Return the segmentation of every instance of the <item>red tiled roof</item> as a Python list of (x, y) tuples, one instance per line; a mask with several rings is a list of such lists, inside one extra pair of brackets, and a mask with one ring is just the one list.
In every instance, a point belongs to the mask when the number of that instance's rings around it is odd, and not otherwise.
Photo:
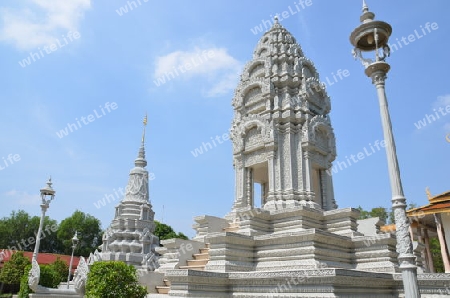
[[(422, 211), (428, 213), (435, 213), (431, 211), (436, 211), (436, 213), (443, 212), (449, 212), (450, 210), (450, 202), (440, 202), (442, 203), (437, 203), (429, 205), (428, 205), (418, 208)], [(446, 209), (444, 210), (438, 210), (440, 209)]]
[(441, 213), (450, 212), (450, 192), (447, 192), (440, 195), (430, 198), (429, 199), (429, 204), (416, 208), (411, 209), (406, 211), (408, 216), (415, 216), (419, 212), (423, 214), (430, 214)]
[[(58, 257), (68, 265), (70, 264), (70, 260), (71, 256), (69, 255), (65, 255), (46, 253), (39, 253), (37, 258), (37, 262), (40, 264), (50, 264), (57, 260)], [(13, 253), (17, 252), (15, 251), (14, 251), (6, 249), (0, 249), (0, 253), (1, 252), (3, 251), (4, 255), (3, 259), (0, 263), (0, 268), (3, 267), (4, 262), (5, 262), (9, 261)], [(80, 258), (75, 256), (73, 257), (72, 270), (73, 271), (77, 268)], [(26, 251), (22, 253), (25, 255), (23, 256), (27, 257), (31, 262), (32, 258), (33, 252), (29, 252)]]

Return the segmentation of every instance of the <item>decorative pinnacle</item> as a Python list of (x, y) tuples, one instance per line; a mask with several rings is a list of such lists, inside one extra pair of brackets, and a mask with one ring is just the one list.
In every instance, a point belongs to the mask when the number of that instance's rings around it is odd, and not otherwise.
[(428, 200), (430, 200), (432, 197), (432, 195), (430, 191), (429, 186), (428, 188), (427, 186), (425, 191), (427, 195)]
[(145, 131), (147, 123), (147, 112), (143, 120), (143, 126), (144, 124), (142, 139), (142, 144), (144, 144), (145, 140)]
[(279, 24), (279, 19), (277, 15), (275, 15), (274, 19), (274, 23), (277, 24)]
[(145, 158), (145, 131), (147, 123), (147, 114), (146, 114), (143, 121), (143, 125), (144, 125), (142, 138), (141, 145), (139, 151), (138, 156), (135, 161), (135, 166), (138, 167), (145, 167), (147, 164), (147, 162)]
[(360, 20), (362, 23), (366, 23), (374, 20), (375, 15), (374, 13), (369, 11), (369, 8), (365, 0), (363, 0), (363, 3), (362, 14), (360, 18)]
[(362, 12), (364, 13), (369, 11), (369, 9), (368, 5), (367, 5), (365, 0), (363, 0), (363, 7)]

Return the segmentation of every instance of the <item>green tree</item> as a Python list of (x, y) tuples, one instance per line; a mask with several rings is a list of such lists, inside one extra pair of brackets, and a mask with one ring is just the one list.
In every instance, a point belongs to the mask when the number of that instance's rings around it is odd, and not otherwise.
[(365, 210), (360, 206), (357, 207), (359, 208), (355, 208), (360, 212), (359, 219), (365, 219), (370, 218), (369, 212)]
[(161, 223), (155, 220), (155, 228), (154, 235), (158, 237), (159, 237), (160, 240), (172, 239), (173, 238), (178, 238), (187, 240), (188, 238), (187, 236), (180, 232), (178, 234), (174, 231), (172, 227), (163, 223)]
[(21, 278), (25, 271), (25, 269), (31, 262), (26, 258), (22, 252), (17, 252), (12, 255), (10, 260), (5, 263), (3, 268), (0, 274), (0, 282), (10, 285), (15, 285), (19, 286), (20, 284)]
[(360, 215), (359, 219), (365, 219), (374, 217), (378, 217), (382, 220), (386, 222), (387, 222), (388, 216), (388, 214), (386, 208), (379, 206), (381, 207), (376, 207), (371, 209), (371, 211), (368, 211), (364, 210), (360, 205), (357, 209), (360, 211)]
[(375, 207), (377, 208), (372, 208), (372, 210), (370, 212), (370, 217), (379, 217), (381, 221), (387, 222), (388, 217), (388, 213), (386, 209), (387, 208), (381, 207)]
[(146, 288), (138, 284), (136, 270), (132, 265), (128, 265), (120, 261), (108, 261), (104, 262), (95, 262), (92, 266), (88, 275), (86, 286), (86, 297), (95, 298), (113, 298), (117, 297), (138, 298), (144, 298), (147, 294)]
[(61, 221), (57, 234), (58, 240), (62, 243), (63, 249), (62, 248), (64, 254), (71, 254), (72, 250), (72, 239), (76, 231), (80, 240), (75, 251), (75, 255), (80, 255), (86, 257), (98, 247), (101, 243), (101, 239), (102, 232), (100, 222), (97, 218), (83, 212), (76, 210), (71, 216)]
[(441, 252), (440, 244), (438, 239), (436, 238), (431, 238), (430, 241), (430, 250), (432, 254), (433, 263), (435, 270), (435, 272), (439, 273), (443, 273), (445, 272)]
[[(13, 211), (9, 217), (5, 217), (0, 220), (0, 247), (13, 250), (26, 251), (33, 251), (35, 246), (36, 238), (40, 221), (40, 217), (38, 216), (31, 217), (28, 213), (22, 210), (17, 211)], [(41, 236), (40, 252), (56, 253), (60, 252), (61, 245), (57, 240), (57, 236), (56, 231), (58, 228), (57, 222), (47, 216), (44, 218), (43, 229)]]

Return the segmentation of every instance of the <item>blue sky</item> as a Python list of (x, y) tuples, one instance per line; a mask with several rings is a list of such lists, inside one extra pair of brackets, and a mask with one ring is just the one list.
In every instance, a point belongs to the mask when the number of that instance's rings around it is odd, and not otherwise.
[[(148, 113), (146, 150), (149, 170), (153, 175), (150, 184), (150, 198), (158, 219), (193, 237), (193, 217), (204, 214), (222, 216), (229, 212), (234, 198), (234, 181), (231, 142), (223, 139), (221, 144), (196, 157), (191, 153), (213, 138), (228, 133), (233, 115), (231, 102), (242, 66), (251, 59), (254, 48), (263, 34), (257, 27), (263, 29), (276, 13), (283, 15), (281, 22), (296, 38), (307, 57), (314, 62), (332, 100), (332, 122), (337, 140), (338, 162), (367, 149), (364, 159), (334, 174), (335, 196), (339, 207), (389, 207), (391, 199), (385, 152), (375, 147), (375, 142), (383, 139), (376, 91), (359, 62), (353, 60), (348, 36), (359, 23), (361, 1), (313, 1), (302, 4), (298, 1), (134, 1), (115, 0), (109, 1), (6, 0), (0, 4), (1, 99), (2, 103), (0, 161), (0, 216), (8, 216), (12, 210), (23, 209), (33, 215), (39, 215), (39, 191), (51, 174), (57, 194), (47, 213), (51, 218), (62, 220), (78, 209), (98, 217), (106, 228), (114, 216), (114, 207), (121, 199), (114, 193), (125, 186), (140, 144), (143, 116)], [(408, 201), (421, 205), (426, 203), (425, 187), (429, 186), (433, 195), (449, 190), (448, 178), (450, 142), (445, 141), (450, 131), (450, 116), (438, 111), (450, 105), (448, 38), (450, 34), (449, 3), (443, 0), (426, 2), (396, 1), (367, 1), (377, 19), (389, 22), (393, 28), (391, 44), (405, 37), (406, 43), (394, 50), (388, 61), (392, 66), (387, 83), (387, 91), (405, 193)], [(109, 193), (117, 200), (97, 209), (95, 203)], [(422, 30), (428, 22), (437, 24), (425, 35)], [(192, 62), (189, 70), (173, 72), (187, 62)], [(345, 70), (349, 74), (341, 79), (335, 75)], [(417, 35), (412, 42), (406, 41), (410, 34)], [(170, 81), (166, 73), (171, 71)]]

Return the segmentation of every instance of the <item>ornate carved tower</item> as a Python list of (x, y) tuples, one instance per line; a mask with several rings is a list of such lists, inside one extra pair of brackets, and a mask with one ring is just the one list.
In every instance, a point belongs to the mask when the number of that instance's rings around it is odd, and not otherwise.
[(331, 171), (332, 163), (336, 155), (335, 139), (329, 116), (331, 105), (324, 84), (320, 82), (318, 74), (312, 62), (303, 56), (303, 52), (293, 36), (275, 20), (273, 27), (263, 35), (254, 52), (253, 58), (245, 67), (233, 98), (234, 116), (231, 131), (233, 146), (236, 191), (232, 214), (238, 211), (246, 210), (255, 206), (255, 185), (260, 184), (261, 190), (261, 207), (267, 210), (272, 210), (303, 205), (323, 210), (329, 210), (337, 208), (334, 198)]

